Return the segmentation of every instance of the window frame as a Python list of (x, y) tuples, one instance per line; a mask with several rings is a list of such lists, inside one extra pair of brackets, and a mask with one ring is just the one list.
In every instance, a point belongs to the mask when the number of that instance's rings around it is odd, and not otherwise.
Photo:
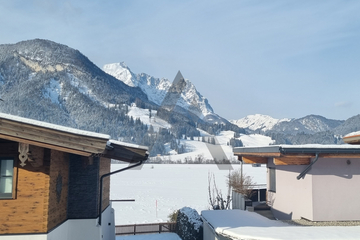
[[(12, 182), (12, 190), (11, 194), (5, 195), (5, 193), (0, 193), (0, 201), (3, 200), (8, 200), (15, 199), (16, 197), (17, 173), (17, 166), (16, 166), (17, 161), (15, 157), (14, 156), (10, 156), (6, 157), (2, 156), (0, 158), (0, 172), (1, 170), (1, 161), (6, 160), (12, 160), (13, 162)], [(1, 174), (0, 177), (1, 179)]]
[(276, 168), (269, 168), (269, 187), (268, 191), (271, 192), (277, 193), (276, 192)]

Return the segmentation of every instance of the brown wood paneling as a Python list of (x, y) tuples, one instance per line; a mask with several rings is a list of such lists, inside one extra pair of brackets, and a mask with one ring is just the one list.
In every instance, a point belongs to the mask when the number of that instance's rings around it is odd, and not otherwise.
[[(17, 173), (16, 198), (10, 200), (0, 199), (0, 234), (38, 233), (43, 233), (47, 232), (46, 224), (47, 220), (46, 216), (47, 210), (46, 199), (49, 193), (47, 185), (49, 181), (49, 168), (42, 166), (38, 167), (34, 167), (27, 162), (25, 167), (18, 166)], [(1, 149), (1, 142), (0, 147)]]
[(47, 230), (51, 230), (60, 224), (67, 219), (67, 205), (68, 193), (69, 171), (69, 154), (55, 150), (51, 150), (50, 171), (50, 175), (49, 188), (50, 190), (48, 202), (48, 215), (47, 213), (48, 223)]
[(311, 159), (310, 158), (296, 157), (283, 157), (279, 158), (274, 158), (274, 160), (273, 160), (275, 165), (309, 165), (311, 161)]
[(268, 162), (268, 158), (266, 157), (260, 157), (246, 156), (242, 156), (241, 158), (243, 162), (243, 163), (248, 164), (258, 163), (262, 164), (266, 164)]

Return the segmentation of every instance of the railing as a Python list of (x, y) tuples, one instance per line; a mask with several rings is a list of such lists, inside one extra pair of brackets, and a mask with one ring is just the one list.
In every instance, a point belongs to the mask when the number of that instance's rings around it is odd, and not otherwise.
[(171, 223), (167, 222), (165, 223), (161, 223), (141, 224), (121, 225), (119, 225), (115, 226), (115, 234), (118, 235), (130, 235), (143, 234), (154, 233), (171, 232), (175, 232), (176, 224), (177, 223)]

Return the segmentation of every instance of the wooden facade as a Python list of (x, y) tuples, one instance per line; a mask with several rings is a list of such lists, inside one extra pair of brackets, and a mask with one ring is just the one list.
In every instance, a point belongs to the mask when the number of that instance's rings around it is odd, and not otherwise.
[[(1, 212), (0, 217), (0, 234), (5, 234), (46, 233), (63, 222), (67, 219), (67, 203), (69, 164), (69, 154), (55, 150), (46, 149), (39, 147), (31, 146), (32, 155), (36, 157), (36, 163), (30, 163), (22, 167), (16, 164), (14, 168), (17, 173), (15, 180), (16, 184), (14, 199), (0, 199)], [(17, 148), (18, 142), (10, 142)], [(3, 149), (2, 143), (0, 143), (0, 148)], [(40, 166), (38, 162), (43, 162)]]
[[(0, 158), (10, 158), (14, 160), (13, 190), (11, 198), (0, 198), (0, 235), (48, 233), (69, 219), (93, 219), (98, 217), (98, 210), (100, 189), (99, 182), (102, 175), (110, 172), (111, 157), (132, 162), (139, 159), (146, 160), (147, 156), (146, 148), (132, 148), (137, 150), (132, 153), (131, 146), (122, 147), (118, 142), (108, 146), (109, 136), (65, 128), (30, 120), (28, 124), (26, 119), (9, 117), (0, 113)], [(103, 185), (102, 209), (103, 211), (110, 205), (110, 178), (105, 178)], [(26, 153), (20, 152), (23, 143), (26, 148)]]

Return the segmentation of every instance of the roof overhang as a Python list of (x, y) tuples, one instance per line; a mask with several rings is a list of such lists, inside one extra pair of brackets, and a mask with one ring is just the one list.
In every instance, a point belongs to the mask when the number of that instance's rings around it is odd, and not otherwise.
[(127, 162), (131, 163), (136, 162), (143, 161), (147, 160), (149, 154), (148, 152), (148, 148), (144, 146), (135, 145), (127, 143), (111, 140), (107, 142), (107, 146), (102, 156), (109, 158)]
[(129, 162), (136, 162), (147, 159), (148, 155), (148, 148), (140, 146), (111, 140), (109, 135), (91, 132), (62, 126), (34, 120), (6, 114), (0, 113), (0, 138), (8, 140), (61, 151), (84, 156), (88, 156), (97, 155)]
[(343, 141), (346, 143), (351, 144), (360, 144), (360, 132), (353, 132), (355, 133), (351, 133), (343, 137)]
[(274, 158), (274, 165), (307, 165), (311, 163), (311, 158), (315, 158), (317, 153), (319, 157), (326, 158), (360, 158), (360, 146), (348, 145), (329, 145), (311, 144), (306, 145), (279, 145), (256, 147), (244, 147), (234, 148), (234, 155), (238, 156), (238, 159), (244, 163), (260, 163), (262, 164), (267, 163), (269, 158)]

